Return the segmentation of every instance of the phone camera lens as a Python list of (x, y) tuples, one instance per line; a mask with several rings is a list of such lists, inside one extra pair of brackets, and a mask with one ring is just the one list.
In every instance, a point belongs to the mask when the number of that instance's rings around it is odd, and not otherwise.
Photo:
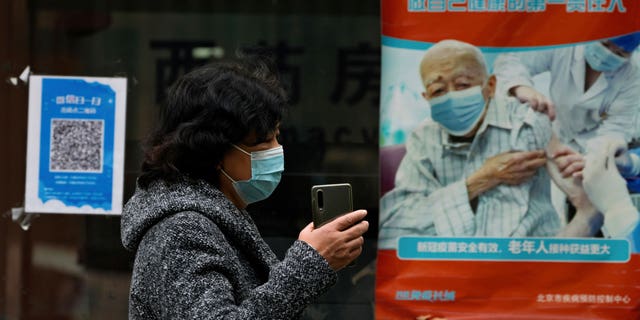
[(321, 211), (322, 210), (324, 206), (323, 191), (321, 190), (319, 190), (317, 191), (318, 207)]

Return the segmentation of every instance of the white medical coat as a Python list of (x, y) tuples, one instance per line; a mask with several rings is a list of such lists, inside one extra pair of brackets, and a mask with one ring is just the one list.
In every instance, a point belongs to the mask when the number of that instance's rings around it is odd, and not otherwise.
[(614, 72), (603, 72), (587, 91), (584, 90), (585, 84), (586, 64), (584, 56), (584, 46), (571, 47), (531, 52), (501, 54), (494, 63), (494, 71), (498, 79), (499, 87), (506, 92), (515, 86), (522, 85), (533, 86), (532, 77), (546, 71), (550, 71), (550, 98), (555, 103), (557, 116), (552, 127), (562, 141), (575, 147), (581, 152), (585, 152), (588, 141), (594, 136), (613, 135), (621, 137), (628, 142), (633, 138), (635, 118), (640, 110), (640, 69), (633, 60)]

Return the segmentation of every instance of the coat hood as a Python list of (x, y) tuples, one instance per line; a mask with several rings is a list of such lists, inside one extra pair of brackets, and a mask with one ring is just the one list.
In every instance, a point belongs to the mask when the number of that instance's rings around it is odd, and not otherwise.
[(204, 180), (192, 180), (185, 177), (175, 182), (170, 183), (160, 180), (153, 181), (145, 190), (138, 185), (134, 194), (125, 205), (121, 219), (121, 237), (124, 247), (130, 250), (135, 251), (147, 231), (161, 220), (176, 213), (188, 211), (199, 212), (213, 221), (223, 231), (228, 230), (232, 234), (237, 234), (240, 241), (253, 239), (257, 230), (247, 211), (237, 209), (233, 203), (226, 198), (223, 193)]

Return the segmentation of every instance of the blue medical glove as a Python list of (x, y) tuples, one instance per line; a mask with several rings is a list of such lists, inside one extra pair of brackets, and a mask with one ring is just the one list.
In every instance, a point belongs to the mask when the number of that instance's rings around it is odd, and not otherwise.
[(636, 154), (629, 152), (627, 149), (621, 150), (620, 154), (616, 154), (615, 161), (616, 165), (620, 173), (623, 177), (628, 178), (634, 177), (640, 175), (640, 158)]

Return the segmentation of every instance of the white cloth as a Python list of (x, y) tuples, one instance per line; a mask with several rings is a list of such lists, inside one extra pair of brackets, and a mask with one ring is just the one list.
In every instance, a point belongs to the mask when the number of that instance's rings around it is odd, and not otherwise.
[(465, 179), (481, 167), (488, 158), (507, 151), (527, 151), (544, 149), (549, 142), (551, 135), (550, 123), (547, 117), (534, 111), (512, 99), (491, 100), (485, 118), (472, 143), (452, 143), (444, 130), (435, 122), (427, 121), (413, 131), (406, 144), (407, 152), (398, 169), (394, 189), (386, 194), (381, 200), (379, 248), (395, 248), (398, 237), (411, 235), (524, 237), (529, 236), (554, 236), (560, 228), (560, 221), (551, 203), (550, 194), (550, 179), (545, 168), (540, 168), (532, 179), (517, 186), (499, 185), (479, 196), (477, 209), (473, 211), (469, 202)]
[(634, 134), (634, 122), (636, 115), (640, 110), (640, 71), (635, 61), (630, 61), (615, 72), (603, 72), (585, 93), (585, 83), (586, 65), (583, 46), (570, 47), (532, 52), (502, 54), (495, 60), (494, 69), (500, 88), (506, 93), (509, 89), (519, 85), (533, 86), (532, 77), (546, 71), (550, 71), (550, 99), (555, 103), (557, 116), (554, 122), (554, 130), (562, 142), (575, 148), (580, 152), (584, 152), (587, 146), (588, 140), (595, 136), (615, 135), (629, 142)]

